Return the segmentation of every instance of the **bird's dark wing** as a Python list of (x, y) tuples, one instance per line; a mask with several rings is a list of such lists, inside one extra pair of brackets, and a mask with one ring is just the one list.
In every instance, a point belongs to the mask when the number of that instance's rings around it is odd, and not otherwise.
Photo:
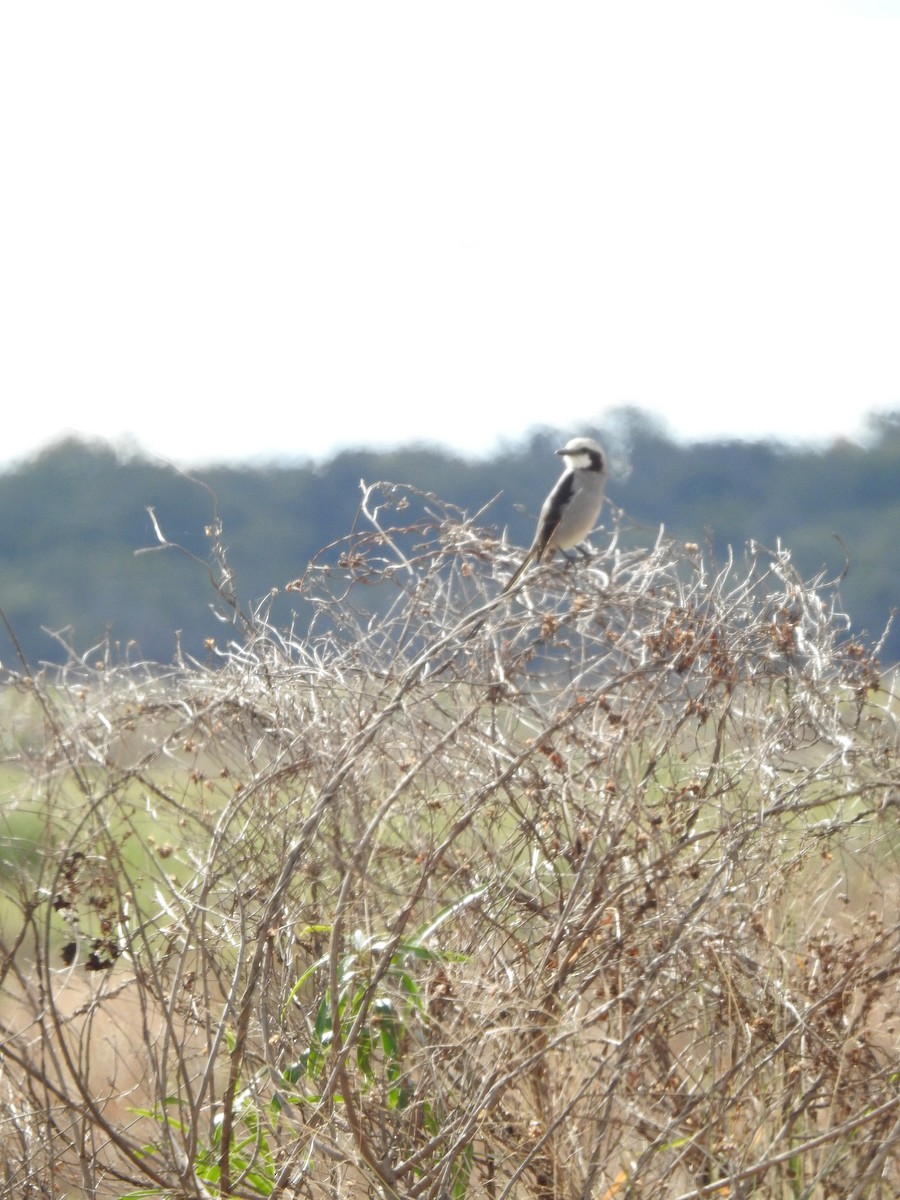
[(562, 474), (542, 506), (534, 546), (535, 557), (542, 558), (550, 540), (557, 529), (564, 510), (574, 494), (575, 486), (574, 472), (567, 471)]

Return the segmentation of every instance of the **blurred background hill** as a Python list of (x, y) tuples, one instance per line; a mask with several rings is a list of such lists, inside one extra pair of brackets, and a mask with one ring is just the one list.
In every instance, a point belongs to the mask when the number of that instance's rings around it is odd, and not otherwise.
[[(611, 465), (609, 503), (626, 511), (632, 539), (652, 544), (662, 523), (668, 535), (712, 546), (717, 556), (741, 552), (747, 539), (789, 547), (803, 576), (824, 570), (836, 575), (844, 568), (846, 547), (851, 561), (841, 591), (855, 633), (879, 637), (900, 594), (900, 413), (871, 418), (864, 442), (836, 441), (824, 448), (804, 449), (767, 442), (676, 442), (639, 410), (620, 410), (596, 430), (537, 431), (489, 459), (464, 459), (435, 447), (410, 446), (390, 451), (345, 451), (322, 463), (204, 467), (191, 479), (173, 468), (101, 442), (64, 440), (0, 474), (0, 604), (31, 666), (65, 657), (57, 632), (81, 654), (106, 634), (141, 657), (169, 662), (179, 637), (186, 652), (203, 658), (205, 638), (227, 639), (228, 633), (209, 609), (213, 594), (203, 569), (177, 553), (134, 554), (158, 543), (147, 507), (153, 507), (164, 534), (206, 561), (209, 546), (204, 530), (215, 514), (210, 492), (216, 497), (240, 602), (248, 605), (274, 588), (282, 589), (272, 610), (276, 622), (303, 621), (302, 600), (282, 590), (322, 547), (350, 531), (360, 500), (359, 480), (404, 482), (428, 490), (472, 514), (494, 498), (483, 524), (527, 546), (538, 507), (560, 469), (551, 452), (571, 433), (596, 433), (607, 447)], [(886, 666), (900, 660), (900, 631), (892, 631), (881, 659)], [(5, 631), (0, 637), (0, 659), (12, 666), (13, 647)]]

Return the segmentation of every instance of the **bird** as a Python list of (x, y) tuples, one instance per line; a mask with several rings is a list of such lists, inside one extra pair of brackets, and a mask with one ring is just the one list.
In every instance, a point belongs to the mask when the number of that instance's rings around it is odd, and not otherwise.
[(566, 551), (581, 542), (594, 528), (603, 504), (606, 480), (606, 464), (604, 451), (597, 441), (588, 437), (572, 437), (563, 448), (554, 451), (565, 461), (565, 469), (543, 504), (532, 544), (524, 560), (503, 590), (503, 595), (514, 587), (532, 562), (549, 560), (555, 550)]

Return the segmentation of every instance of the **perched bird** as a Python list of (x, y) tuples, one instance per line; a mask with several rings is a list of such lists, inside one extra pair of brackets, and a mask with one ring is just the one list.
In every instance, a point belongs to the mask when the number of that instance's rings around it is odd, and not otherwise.
[(532, 562), (549, 559), (556, 549), (564, 551), (573, 547), (585, 538), (595, 526), (603, 503), (606, 478), (605, 453), (596, 441), (587, 437), (574, 437), (556, 453), (565, 460), (565, 469), (542, 506), (534, 539), (524, 560), (504, 589), (504, 593), (512, 589)]

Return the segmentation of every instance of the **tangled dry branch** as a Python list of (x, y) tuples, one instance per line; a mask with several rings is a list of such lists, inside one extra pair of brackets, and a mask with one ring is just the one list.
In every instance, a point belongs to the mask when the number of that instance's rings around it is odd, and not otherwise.
[(244, 1196), (524, 1197), (895, 1196), (900, 1136), (896, 818), (900, 789), (895, 708), (872, 651), (850, 635), (834, 581), (799, 579), (784, 548), (750, 547), (742, 560), (712, 563), (709, 551), (614, 525), (591, 557), (536, 568), (513, 594), (499, 595), (522, 554), (434, 497), (392, 484), (365, 487), (357, 528), (293, 582), (304, 630), (274, 628), (265, 605), (241, 613), (215, 525), (213, 553), (227, 582), (225, 638), (204, 663), (184, 658), (171, 668), (77, 658), (54, 680), (17, 673), (8, 682), (10, 799), (3, 832), (1, 1132), (8, 1194), (59, 1195), (77, 1183), (87, 1195)]

